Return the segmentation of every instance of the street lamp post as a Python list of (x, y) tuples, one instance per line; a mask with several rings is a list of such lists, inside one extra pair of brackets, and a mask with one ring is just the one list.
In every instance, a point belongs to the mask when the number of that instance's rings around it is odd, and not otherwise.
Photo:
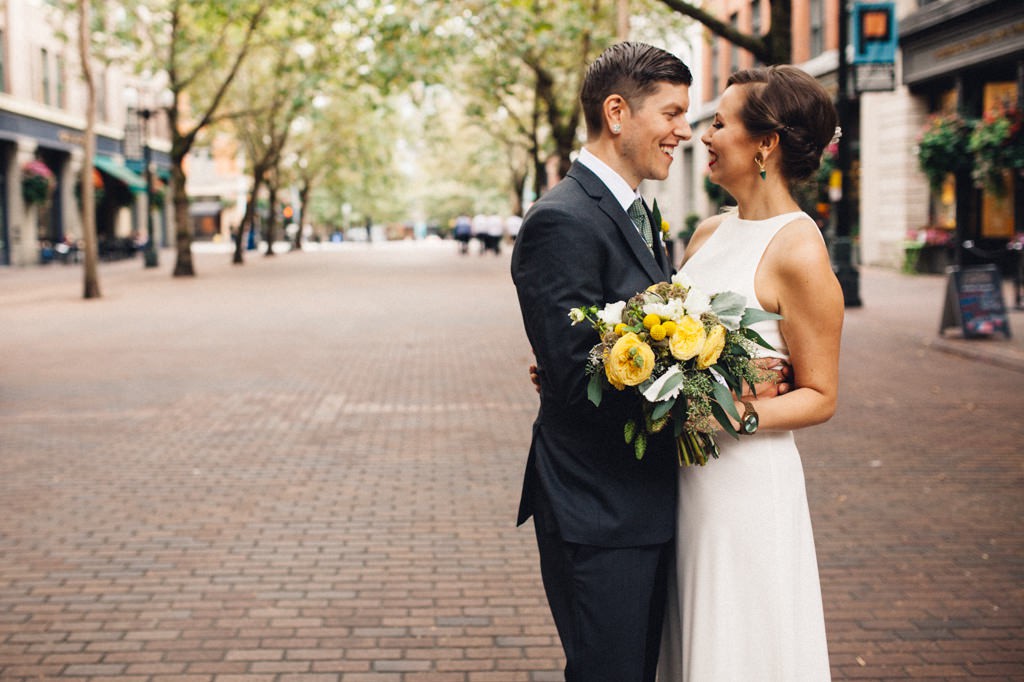
[(134, 86), (127, 86), (123, 93), (124, 101), (128, 107), (130, 117), (133, 112), (140, 124), (137, 136), (131, 136), (135, 141), (132, 147), (133, 153), (127, 151), (129, 136), (126, 131), (126, 155), (138, 160), (138, 149), (141, 145), (142, 161), (144, 165), (146, 197), (145, 201), (147, 240), (143, 250), (145, 267), (149, 268), (158, 267), (158, 240), (154, 223), (152, 202), (154, 186), (152, 149), (150, 137), (150, 119), (154, 118), (161, 110), (168, 110), (173, 104), (173, 93), (165, 89), (157, 97), (158, 102), (156, 107), (140, 106), (140, 93)]
[(836, 237), (832, 250), (833, 268), (841, 286), (846, 307), (860, 307), (862, 303), (859, 293), (859, 273), (853, 263), (852, 215), (850, 197), (853, 188), (851, 174), (852, 117), (853, 107), (857, 102), (850, 97), (848, 55), (850, 14), (848, 0), (839, 0), (839, 43), (837, 76), (838, 86), (837, 111), (841, 125), (848, 137), (840, 141), (837, 163), (842, 179), (841, 192), (835, 207), (836, 225)]
[(146, 214), (147, 240), (144, 250), (144, 263), (146, 268), (153, 268), (159, 265), (158, 251), (154, 226), (152, 201), (153, 195), (153, 179), (151, 149), (149, 142), (149, 121), (155, 112), (151, 109), (141, 107), (136, 111), (142, 122), (143, 148), (143, 156), (145, 171), (146, 197)]

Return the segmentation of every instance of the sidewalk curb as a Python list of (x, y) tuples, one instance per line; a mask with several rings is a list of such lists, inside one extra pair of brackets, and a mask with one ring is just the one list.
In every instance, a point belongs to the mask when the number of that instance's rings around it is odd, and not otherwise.
[(924, 342), (926, 347), (969, 359), (976, 360), (1015, 371), (1024, 373), (1024, 358), (1019, 353), (1015, 353), (1011, 347), (984, 347), (993, 344), (999, 344), (1000, 340), (990, 339), (980, 339), (974, 340), (935, 338)]

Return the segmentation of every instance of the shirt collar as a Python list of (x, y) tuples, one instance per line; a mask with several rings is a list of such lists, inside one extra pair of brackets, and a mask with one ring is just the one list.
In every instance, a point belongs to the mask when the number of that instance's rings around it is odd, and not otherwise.
[(631, 188), (627, 182), (614, 170), (585, 147), (580, 152), (576, 160), (593, 172), (608, 188), (624, 210), (628, 210), (629, 206), (640, 196), (639, 192)]

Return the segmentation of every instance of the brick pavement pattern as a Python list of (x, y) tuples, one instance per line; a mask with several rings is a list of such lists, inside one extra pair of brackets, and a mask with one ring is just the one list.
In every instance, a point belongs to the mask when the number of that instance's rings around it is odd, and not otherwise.
[[(102, 300), (82, 301), (79, 266), (0, 270), (0, 679), (13, 681), (262, 682), (549, 682), (561, 679), (562, 656), (540, 586), (532, 530), (512, 525), (536, 398), (524, 372), (530, 358), (508, 272), (508, 254), (459, 256), (453, 243), (358, 244), (272, 257), (249, 255), (245, 266), (232, 266), (226, 253), (198, 253), (195, 280), (172, 280), (170, 253), (155, 272), (134, 261), (101, 265)], [(1024, 680), (1024, 519), (1020, 369), (947, 352), (934, 343), (943, 283), (879, 270), (862, 273), (864, 308), (847, 312), (840, 411), (829, 424), (799, 434), (818, 546), (834, 680)], [(1020, 313), (1010, 323), (1024, 334)]]

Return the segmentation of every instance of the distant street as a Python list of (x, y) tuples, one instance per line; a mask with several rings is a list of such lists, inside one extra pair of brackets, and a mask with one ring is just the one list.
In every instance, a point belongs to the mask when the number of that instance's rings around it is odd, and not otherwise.
[[(0, 268), (0, 681), (181, 682), (560, 682), (562, 657), (540, 584), (532, 528), (514, 528), (519, 487), (537, 401), (525, 370), (531, 359), (509, 275), (509, 253), (459, 256), (454, 242), (342, 244), (267, 257), (248, 251), (244, 266), (231, 266), (230, 254), (196, 249), (196, 279), (172, 279), (173, 253), (163, 252), (159, 270), (145, 270), (139, 260), (101, 264), (102, 300), (81, 300), (81, 266)], [(834, 680), (1024, 680), (1024, 350), (1024, 312), (1011, 312), (1014, 341), (936, 343), (944, 280), (864, 268), (861, 273), (863, 308), (846, 311), (840, 411), (830, 423), (799, 434), (820, 562)]]

